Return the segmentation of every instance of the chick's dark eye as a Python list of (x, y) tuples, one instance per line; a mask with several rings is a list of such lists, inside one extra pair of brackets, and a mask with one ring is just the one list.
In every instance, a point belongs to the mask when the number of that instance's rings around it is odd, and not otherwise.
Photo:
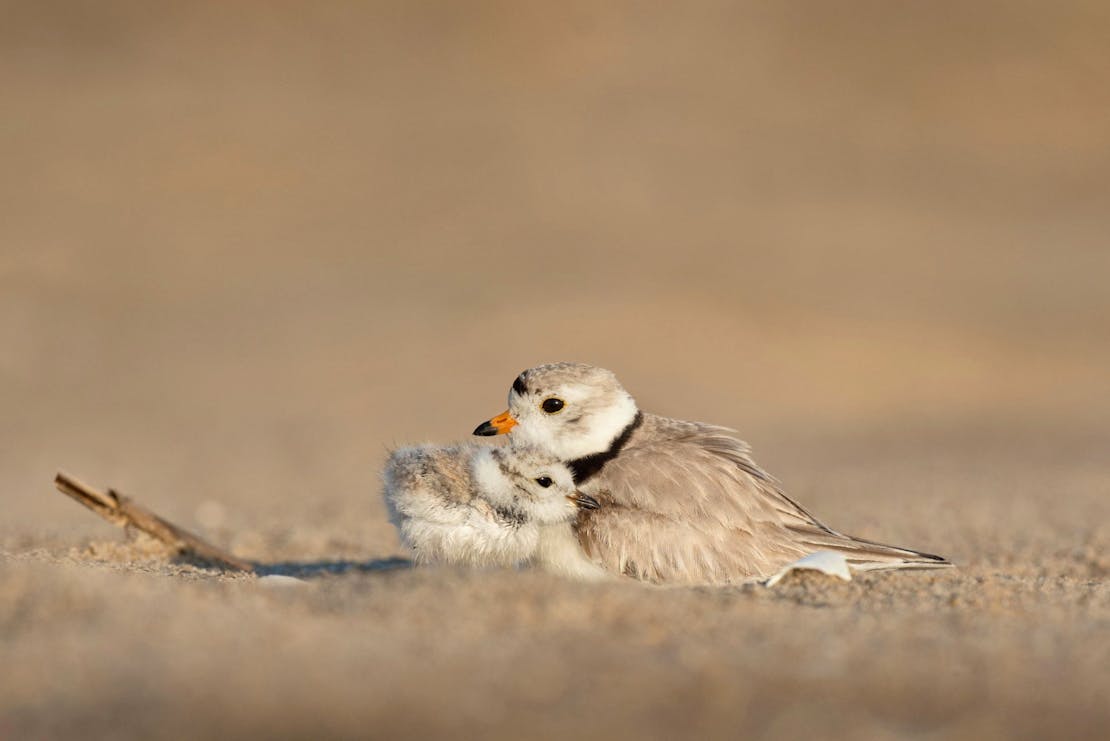
[(543, 488), (548, 488), (553, 484), (553, 480), (548, 477), (544, 476), (536, 479), (536, 483), (540, 485)]
[(543, 411), (549, 414), (554, 414), (562, 410), (565, 404), (560, 398), (552, 397), (542, 401), (541, 407)]

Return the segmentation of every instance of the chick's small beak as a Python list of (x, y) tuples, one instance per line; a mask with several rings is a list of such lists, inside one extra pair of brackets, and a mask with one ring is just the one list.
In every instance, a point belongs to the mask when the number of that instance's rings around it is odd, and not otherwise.
[(506, 411), (501, 414), (481, 424), (473, 431), (473, 435), (480, 436), (493, 436), (507, 433), (517, 424), (516, 420), (512, 418), (509, 411)]
[(577, 490), (574, 494), (568, 495), (568, 499), (573, 502), (581, 509), (597, 510), (601, 507), (600, 503), (593, 497)]

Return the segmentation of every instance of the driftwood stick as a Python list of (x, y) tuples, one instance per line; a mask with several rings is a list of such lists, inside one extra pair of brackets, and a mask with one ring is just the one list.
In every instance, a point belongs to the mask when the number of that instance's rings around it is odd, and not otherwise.
[(55, 485), (63, 493), (85, 506), (104, 519), (120, 527), (134, 527), (172, 548), (177, 554), (191, 556), (202, 560), (222, 564), (237, 571), (254, 572), (253, 565), (207, 542), (195, 535), (165, 520), (126, 497), (110, 489), (105, 493), (60, 472), (55, 477)]

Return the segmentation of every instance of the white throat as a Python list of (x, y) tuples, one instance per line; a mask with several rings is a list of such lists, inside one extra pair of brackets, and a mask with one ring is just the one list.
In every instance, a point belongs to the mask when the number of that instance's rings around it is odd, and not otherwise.
[(564, 424), (564, 419), (561, 415), (535, 424), (524, 422), (514, 427), (510, 434), (510, 442), (515, 447), (527, 445), (537, 447), (564, 461), (570, 461), (607, 451), (613, 441), (634, 421), (638, 410), (633, 397), (623, 393), (614, 403), (602, 410), (593, 413), (579, 425)]

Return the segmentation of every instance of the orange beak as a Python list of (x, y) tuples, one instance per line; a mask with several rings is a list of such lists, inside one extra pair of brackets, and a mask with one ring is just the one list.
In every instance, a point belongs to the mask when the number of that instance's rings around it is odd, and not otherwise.
[(506, 411), (488, 421), (484, 422), (475, 429), (473, 434), (477, 436), (493, 436), (507, 433), (517, 424), (516, 420), (512, 418), (509, 411)]

